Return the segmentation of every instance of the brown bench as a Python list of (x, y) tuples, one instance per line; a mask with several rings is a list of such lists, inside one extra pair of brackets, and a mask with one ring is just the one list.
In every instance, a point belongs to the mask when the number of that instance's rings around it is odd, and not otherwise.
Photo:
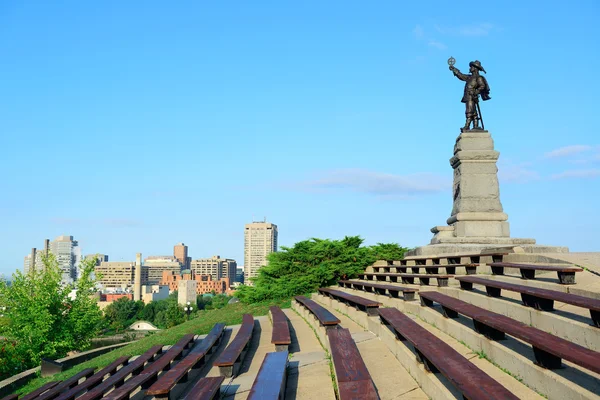
[(279, 307), (275, 306), (271, 306), (269, 310), (270, 312), (273, 327), (272, 332), (272, 336), (271, 343), (275, 345), (275, 351), (287, 351), (288, 347), (291, 343), (291, 339), (289, 327), (287, 318), (284, 313)]
[(231, 377), (237, 374), (244, 358), (246, 355), (252, 337), (254, 326), (254, 320), (251, 314), (244, 314), (242, 324), (237, 334), (234, 339), (215, 361), (214, 365), (219, 367), (220, 376)]
[(50, 390), (55, 387), (62, 382), (60, 381), (52, 381), (54, 382), (49, 382), (45, 384), (39, 388), (29, 393), (21, 398), (21, 400), (29, 400), (37, 398), (40, 395), (49, 390)]
[(103, 399), (119, 400), (128, 399), (133, 391), (140, 387), (144, 390), (157, 381), (157, 377), (160, 372), (169, 370), (173, 361), (181, 358), (184, 350), (194, 343), (195, 334), (186, 334), (175, 344), (170, 347), (160, 358), (144, 368), (138, 375), (133, 377), (128, 380), (121, 386), (117, 388), (104, 397)]
[(2, 398), (2, 400), (16, 400), (18, 399), (18, 395), (16, 394), (12, 394)]
[[(84, 379), (91, 377), (94, 373), (95, 368), (87, 368), (67, 379), (36, 397), (34, 398), (37, 400), (49, 400), (53, 399), (63, 392), (73, 388), (79, 384), (79, 380), (83, 378)], [(28, 396), (22, 397), (27, 400)]]
[(429, 285), (430, 279), (437, 279), (437, 287), (444, 287), (448, 286), (449, 277), (450, 279), (453, 275), (420, 274), (389, 273), (363, 273), (358, 275), (360, 279), (369, 280), (385, 281), (389, 278), (390, 281), (396, 283), (400, 280), (404, 284), (414, 284), (415, 279), (419, 279), (419, 285)]
[(106, 375), (113, 375), (120, 366), (126, 366), (131, 356), (127, 355), (118, 358), (112, 363), (78, 385), (67, 391), (59, 395), (55, 400), (72, 400), (85, 391), (90, 390), (100, 384)]
[(379, 400), (378, 396), (369, 372), (351, 335), (348, 329), (339, 328), (335, 330), (330, 330), (327, 332), (336, 379), (338, 383), (339, 396), (340, 400), (360, 399), (363, 400)]
[(285, 398), (288, 358), (288, 350), (283, 351), (267, 353), (264, 358), (257, 375), (254, 381), (247, 400), (284, 400)]
[(316, 317), (319, 322), (321, 326), (325, 327), (327, 330), (332, 328), (335, 329), (340, 322), (338, 318), (329, 311), (312, 300), (304, 296), (296, 296), (294, 299), (300, 304), (301, 304), (306, 308)]
[(374, 292), (381, 295), (385, 295), (387, 291), (391, 297), (395, 298), (399, 298), (399, 293), (402, 292), (404, 300), (409, 301), (415, 300), (415, 294), (419, 289), (415, 289), (398, 286), (383, 284), (379, 284), (356, 281), (343, 280), (338, 282), (338, 284), (343, 287), (356, 289), (372, 293)]
[(375, 273), (408, 273), (408, 268), (410, 268), (412, 274), (419, 274), (421, 269), (424, 269), (427, 274), (435, 275), (439, 273), (439, 268), (444, 268), (446, 274), (452, 275), (456, 274), (456, 267), (464, 267), (467, 275), (476, 274), (476, 271), (479, 264), (472, 263), (474, 264), (454, 264), (438, 265), (440, 264), (432, 265), (420, 265), (404, 266), (400, 265), (382, 266), (372, 266)]
[(578, 295), (545, 289), (539, 288), (535, 288), (524, 285), (515, 284), (477, 277), (456, 277), (455, 279), (459, 280), (462, 289), (467, 290), (473, 290), (473, 284), (485, 285), (487, 294), (491, 297), (501, 297), (501, 289), (520, 293), (524, 305), (543, 311), (553, 311), (554, 307), (554, 301), (589, 309), (592, 321), (594, 326), (600, 327), (600, 300)]
[(434, 301), (442, 306), (444, 316), (448, 318), (457, 318), (459, 313), (472, 319), (476, 331), (492, 340), (502, 340), (507, 334), (532, 345), (534, 355), (537, 364), (548, 369), (561, 368), (561, 358), (600, 374), (600, 353), (553, 335), (500, 314), (495, 313), (438, 292), (420, 292), (422, 306), (433, 306)]
[[(133, 361), (116, 372), (116, 373), (105, 380), (93, 389), (88, 391), (88, 392), (77, 398), (77, 400), (94, 400), (102, 398), (104, 394), (114, 387), (117, 388), (123, 385), (124, 381), (129, 375), (136, 376), (142, 371), (146, 362), (151, 362), (155, 356), (162, 353), (162, 345), (157, 345), (152, 347)], [(130, 381), (133, 377), (129, 379)]]
[(407, 265), (409, 261), (414, 261), (418, 265), (422, 266), (427, 265), (427, 261), (430, 260), (432, 265), (442, 265), (441, 260), (443, 259), (447, 260), (447, 264), (455, 264), (458, 266), (461, 262), (461, 258), (468, 258), (469, 260), (467, 264), (480, 264), (481, 260), (481, 257), (492, 257), (492, 262), (500, 262), (504, 259), (502, 257), (511, 253), (504, 251), (499, 251), (497, 252), (492, 252), (477, 254), (464, 254), (441, 256), (423, 256), (399, 260), (401, 265)]
[(220, 398), (220, 388), (225, 378), (226, 377), (220, 376), (218, 377), (206, 377), (201, 379), (193, 386), (191, 390), (182, 400), (211, 400)]
[(395, 308), (383, 308), (379, 310), (381, 322), (393, 332), (398, 340), (411, 343), (415, 351), (417, 360), (422, 363), (427, 371), (434, 373), (439, 372), (462, 393), (465, 399), (512, 399), (517, 400), (519, 399), (499, 383), (469, 361), (450, 346)]
[(341, 291), (327, 288), (321, 288), (317, 290), (322, 294), (328, 297), (333, 298), (342, 302), (347, 305), (354, 307), (358, 310), (366, 312), (369, 316), (374, 316), (378, 315), (377, 310), (381, 304), (379, 302), (354, 295), (349, 294)]
[(506, 263), (502, 262), (500, 263), (493, 263), (489, 264), (492, 270), (492, 274), (497, 275), (504, 275), (504, 268), (511, 268), (520, 269), (522, 279), (535, 279), (535, 271), (553, 271), (557, 273), (560, 284), (575, 284), (575, 273), (583, 271), (583, 269), (578, 267), (557, 266), (545, 265), (522, 264), (514, 263)]
[(170, 398), (170, 391), (179, 383), (187, 382), (190, 371), (204, 365), (206, 355), (210, 353), (213, 348), (218, 344), (224, 332), (225, 323), (217, 323), (202, 341), (201, 344), (195, 347), (177, 364), (162, 375), (155, 383), (150, 386), (146, 392), (146, 396), (153, 396), (156, 398)]

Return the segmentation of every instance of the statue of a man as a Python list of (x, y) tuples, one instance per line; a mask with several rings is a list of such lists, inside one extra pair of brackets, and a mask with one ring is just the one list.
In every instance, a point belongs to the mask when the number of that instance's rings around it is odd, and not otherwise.
[(466, 104), (466, 121), (465, 126), (460, 130), (464, 132), (470, 130), (471, 123), (473, 123), (473, 130), (480, 130), (479, 123), (481, 119), (481, 114), (478, 103), (479, 99), (479, 95), (481, 95), (482, 100), (486, 101), (492, 98), (489, 95), (490, 89), (486, 79), (478, 73), (481, 71), (486, 72), (484, 68), (481, 65), (480, 61), (476, 60), (469, 63), (470, 71), (471, 74), (463, 74), (451, 64), (449, 68), (454, 74), (459, 79), (466, 82), (463, 97), (461, 101)]

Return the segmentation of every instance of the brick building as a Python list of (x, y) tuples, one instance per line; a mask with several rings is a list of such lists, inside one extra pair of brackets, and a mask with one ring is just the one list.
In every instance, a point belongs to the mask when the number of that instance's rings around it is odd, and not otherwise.
[(206, 294), (214, 291), (217, 294), (229, 294), (229, 278), (223, 278), (219, 280), (213, 280), (210, 275), (197, 275), (193, 272), (184, 274), (180, 274), (173, 271), (163, 271), (163, 275), (160, 284), (169, 286), (169, 291), (172, 292), (178, 290), (178, 283), (182, 280), (195, 280), (197, 284), (196, 288), (197, 294)]

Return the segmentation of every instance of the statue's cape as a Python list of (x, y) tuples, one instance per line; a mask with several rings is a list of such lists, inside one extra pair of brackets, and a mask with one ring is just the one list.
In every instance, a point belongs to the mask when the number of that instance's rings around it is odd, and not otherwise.
[(483, 76), (481, 76), (485, 85), (485, 89), (480, 92), (482, 100), (485, 101), (489, 100), (492, 98), (489, 96), (490, 90), (490, 88), (486, 78)]

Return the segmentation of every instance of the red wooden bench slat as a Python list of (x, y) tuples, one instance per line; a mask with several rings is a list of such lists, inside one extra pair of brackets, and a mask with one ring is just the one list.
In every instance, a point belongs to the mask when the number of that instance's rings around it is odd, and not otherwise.
[(304, 305), (319, 321), (322, 325), (327, 326), (333, 326), (339, 324), (340, 320), (333, 314), (329, 311), (312, 300), (304, 296), (295, 296), (295, 300)]
[(499, 331), (515, 337), (537, 348), (595, 372), (600, 374), (600, 353), (589, 349), (531, 326), (525, 324), (505, 316), (465, 302), (438, 292), (421, 292), (420, 296), (440, 304), (468, 317), (478, 321)]
[(243, 314), (243, 322), (234, 339), (220, 355), (214, 363), (215, 366), (233, 366), (251, 337), (254, 327), (254, 320), (251, 314)]
[(440, 339), (395, 308), (384, 308), (379, 310), (381, 320), (390, 325), (397, 334), (408, 341), (456, 387), (468, 399), (488, 400), (497, 399), (505, 399), (518, 400), (518, 398), (496, 381), (465, 358)]
[(358, 275), (371, 276), (376, 276), (389, 277), (396, 277), (403, 278), (401, 277), (410, 278), (439, 278), (443, 279), (452, 277), (455, 275), (441, 274), (419, 274), (397, 273), (362, 273)]
[(16, 394), (12, 394), (2, 398), (1, 400), (16, 400), (18, 399), (18, 395)]
[(127, 355), (128, 356), (123, 356), (117, 359), (112, 363), (95, 374), (80, 384), (66, 392), (64, 392), (57, 397), (56, 400), (72, 400), (79, 394), (86, 390), (91, 390), (92, 388), (103, 380), (105, 375), (110, 374), (114, 374), (118, 367), (122, 365), (127, 365), (128, 361), (131, 356)]
[(264, 358), (257, 375), (254, 381), (247, 400), (276, 400), (285, 394), (286, 371), (288, 362), (288, 351), (275, 352), (267, 353)]
[(61, 381), (52, 381), (54, 382), (49, 382), (45, 384), (39, 388), (29, 393), (21, 398), (21, 400), (29, 400), (33, 399), (37, 397), (43, 393), (53, 388), (58, 385)]
[(516, 268), (520, 269), (541, 270), (545, 271), (562, 272), (580, 272), (584, 270), (578, 267), (566, 266), (564, 267), (556, 265), (545, 265), (525, 264), (513, 263), (501, 262), (499, 263), (490, 263), (489, 266), (494, 267)]
[(345, 284), (348, 283), (354, 285), (382, 289), (399, 292), (407, 293), (411, 293), (418, 292), (420, 289), (413, 288), (409, 288), (405, 287), (386, 284), (378, 284), (358, 281), (343, 280), (338, 281)]
[[(327, 331), (330, 346), (332, 359), (334, 365), (339, 392), (340, 396), (340, 400), (355, 398), (354, 395), (359, 387), (361, 394), (360, 399), (378, 399), (371, 376), (348, 329), (339, 328)], [(374, 394), (374, 396), (368, 397), (363, 397), (370, 394)], [(341, 384), (346, 382), (346, 386)], [(355, 385), (350, 384), (351, 382)]]
[(105, 393), (116, 385), (124, 381), (124, 379), (130, 374), (135, 372), (137, 376), (138, 371), (142, 369), (145, 363), (150, 361), (154, 356), (162, 352), (162, 345), (157, 345), (152, 347), (140, 356), (130, 363), (105, 380), (93, 389), (82, 395), (76, 400), (93, 400), (101, 398)]
[(38, 400), (48, 400), (53, 399), (61, 393), (66, 390), (68, 390), (78, 385), (79, 380), (82, 378), (88, 378), (94, 374), (95, 368), (87, 368), (60, 383), (42, 394), (35, 399)]
[(182, 400), (212, 400), (219, 394), (221, 385), (226, 377), (220, 376), (218, 377), (206, 377), (199, 380), (194, 386), (191, 390)]
[(202, 341), (199, 345), (195, 346), (179, 363), (165, 373), (146, 391), (146, 395), (160, 396), (168, 394), (183, 377), (199, 362), (204, 358), (207, 353), (221, 336), (224, 333), (225, 323), (217, 323)]
[(350, 294), (337, 290), (326, 288), (319, 288), (318, 291), (324, 293), (330, 294), (336, 297), (352, 302), (352, 303), (367, 307), (378, 307), (382, 305), (382, 303), (369, 299), (354, 295)]
[(277, 345), (287, 345), (291, 344), (291, 337), (287, 318), (285, 314), (279, 307), (275, 306), (271, 306), (270, 310), (272, 321), (273, 326), (271, 343)]

